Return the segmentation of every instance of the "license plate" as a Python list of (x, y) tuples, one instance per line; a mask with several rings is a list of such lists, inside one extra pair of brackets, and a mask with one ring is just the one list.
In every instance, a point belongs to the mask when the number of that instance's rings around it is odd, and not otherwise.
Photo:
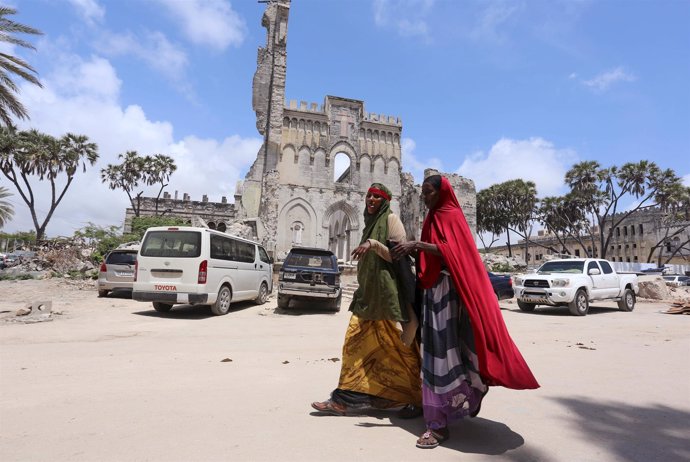
[(128, 277), (133, 276), (133, 272), (118, 272), (117, 275), (121, 277)]
[(283, 278), (286, 279), (296, 279), (296, 273), (284, 273)]

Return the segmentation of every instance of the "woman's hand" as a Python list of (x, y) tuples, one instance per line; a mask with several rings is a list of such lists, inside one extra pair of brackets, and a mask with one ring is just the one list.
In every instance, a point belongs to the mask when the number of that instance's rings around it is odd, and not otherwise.
[(415, 252), (416, 248), (416, 241), (406, 241), (408, 242), (397, 243), (391, 250), (391, 254), (393, 259), (398, 259), (404, 256)]
[(367, 240), (352, 251), (351, 255), (355, 261), (361, 259), (364, 254), (372, 248), (371, 243)]

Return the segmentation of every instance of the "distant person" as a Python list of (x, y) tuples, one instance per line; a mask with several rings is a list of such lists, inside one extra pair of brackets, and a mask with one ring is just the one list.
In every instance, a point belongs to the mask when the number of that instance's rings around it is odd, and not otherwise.
[[(349, 411), (368, 408), (389, 409), (402, 406), (400, 417), (409, 418), (421, 415), (420, 347), (414, 340), (418, 322), (394, 269), (387, 241), (404, 242), (405, 231), (401, 221), (390, 209), (391, 191), (380, 183), (374, 183), (368, 190), (365, 201), (364, 220), (365, 225), (360, 245), (351, 254), (358, 263), (357, 279), (359, 286), (354, 294), (350, 309), (352, 314), (345, 337), (341, 371), (338, 386), (327, 401), (311, 403), (313, 408), (321, 412), (336, 415), (347, 415)], [(403, 326), (403, 332), (396, 326), (399, 321)]]
[(451, 186), (446, 178), (436, 175), (425, 178), (422, 187), (422, 199), (429, 210), (423, 225), (421, 240), (400, 243), (391, 250), (395, 258), (412, 253), (417, 254), (418, 285), (424, 290), (421, 325), (422, 347), (422, 390), (423, 408), (426, 430), (416, 441), (419, 448), (434, 448), (449, 437), (448, 424), (457, 419), (477, 416), (489, 386), (502, 386), (515, 389), (535, 389), (539, 385), (508, 333), (488, 276), (475, 245), (474, 239)]

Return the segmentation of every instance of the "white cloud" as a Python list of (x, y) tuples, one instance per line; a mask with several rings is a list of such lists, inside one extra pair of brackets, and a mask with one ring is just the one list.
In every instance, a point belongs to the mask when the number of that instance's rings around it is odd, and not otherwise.
[(477, 23), (470, 33), (470, 37), (475, 40), (487, 40), (495, 42), (504, 42), (504, 37), (501, 31), (510, 20), (521, 7), (519, 5), (511, 3), (490, 3), (482, 12)]
[(688, 174), (682, 177), (682, 182), (686, 187), (690, 187), (690, 174)]
[(219, 50), (223, 50), (230, 46), (240, 46), (248, 32), (245, 22), (232, 8), (230, 2), (223, 0), (187, 0), (183, 1), (163, 0), (158, 0), (159, 4), (167, 9), (181, 26), (184, 33), (190, 41), (196, 44), (207, 45)]
[(393, 27), (401, 36), (410, 37), (418, 37), (429, 40), (429, 28), (426, 17), (436, 0), (375, 0), (373, 4), (374, 20), (376, 25), (383, 28)]
[(68, 0), (77, 10), (81, 17), (90, 25), (94, 25), (101, 22), (105, 16), (105, 8), (95, 0)]
[[(103, 226), (123, 223), (125, 208), (129, 205), (125, 193), (119, 190), (111, 191), (100, 180), (100, 169), (111, 163), (118, 163), (117, 154), (136, 149), (141, 155), (161, 153), (174, 157), (178, 169), (171, 177), (167, 192), (189, 193), (193, 200), (201, 200), (202, 195), (207, 194), (210, 201), (219, 201), (224, 194), (232, 202), (237, 180), (255, 158), (261, 144), (261, 139), (232, 136), (219, 140), (189, 136), (179, 140), (174, 137), (174, 128), (170, 122), (149, 120), (142, 107), (135, 105), (122, 107), (119, 102), (120, 81), (115, 70), (107, 60), (97, 56), (86, 59), (70, 56), (58, 60), (58, 68), (43, 79), (44, 89), (26, 85), (22, 86), (23, 101), (31, 113), (32, 121), (19, 124), (22, 129), (31, 127), (58, 137), (68, 132), (87, 135), (91, 141), (98, 144), (100, 157), (96, 165), (87, 168), (87, 173), (79, 172), (48, 226), (48, 236), (69, 235), (90, 221)], [(14, 187), (10, 185), (16, 212), (14, 219), (4, 227), (6, 231), (31, 230), (33, 226), (28, 209), (21, 201)], [(49, 193), (46, 181), (36, 187), (37, 197), (46, 198)], [(44, 217), (50, 203), (45, 200), (37, 204), (40, 215)], [(153, 195), (158, 192), (155, 187), (147, 187), (144, 194)], [(104, 84), (99, 89), (98, 82)]]
[(415, 152), (416, 144), (414, 140), (410, 138), (402, 138), (401, 148), (402, 152), (402, 164), (405, 171), (409, 171), (413, 176), (416, 182), (421, 184), (424, 178), (424, 169), (434, 169), (439, 171), (443, 171), (441, 161), (437, 158), (432, 157), (428, 158), (425, 158), (423, 162), (418, 160)]
[(612, 85), (618, 82), (631, 82), (636, 80), (636, 76), (631, 73), (627, 72), (621, 67), (617, 67), (617, 68), (604, 72), (591, 79), (582, 81), (584, 85), (598, 91), (605, 91)]
[(133, 55), (144, 62), (150, 67), (175, 82), (182, 82), (186, 76), (186, 70), (189, 62), (186, 54), (181, 48), (171, 43), (163, 33), (156, 31), (148, 31), (139, 36), (130, 32), (118, 33), (103, 31), (100, 36), (96, 39), (95, 44), (97, 50), (107, 56)]
[(536, 184), (539, 197), (564, 194), (565, 190), (563, 181), (565, 173), (577, 160), (576, 153), (570, 149), (558, 149), (550, 142), (538, 137), (525, 140), (515, 140), (502, 138), (492, 146), (488, 153), (478, 152), (468, 156), (457, 170), (457, 173), (474, 181), (477, 191), (484, 189), (492, 185), (515, 179), (522, 179), (528, 181), (532, 181)]

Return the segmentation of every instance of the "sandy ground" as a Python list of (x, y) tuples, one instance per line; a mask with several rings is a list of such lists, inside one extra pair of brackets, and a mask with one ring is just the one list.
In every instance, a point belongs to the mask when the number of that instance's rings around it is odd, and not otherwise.
[[(501, 301), (506, 324), (543, 388), (532, 392), (492, 388), (478, 417), (451, 425), (451, 440), (434, 450), (418, 450), (413, 444), (424, 428), (423, 419), (401, 420), (386, 411), (345, 417), (319, 416), (312, 412), (310, 401), (326, 399), (338, 380), (342, 342), (349, 315), (345, 309), (337, 314), (298, 309), (291, 313), (277, 313), (274, 296), (266, 305), (237, 304), (227, 316), (213, 317), (207, 307), (181, 307), (164, 316), (122, 294), (99, 299), (91, 286), (82, 290), (61, 280), (0, 282), (0, 461), (15, 461), (475, 461), (690, 461), (690, 316), (661, 314), (668, 305), (641, 301), (632, 313), (617, 312), (613, 303), (596, 304), (586, 317), (571, 317), (566, 309), (541, 308), (532, 313), (521, 313), (512, 301)], [(12, 311), (38, 299), (53, 301), (53, 321), (30, 324), (8, 322)]]

